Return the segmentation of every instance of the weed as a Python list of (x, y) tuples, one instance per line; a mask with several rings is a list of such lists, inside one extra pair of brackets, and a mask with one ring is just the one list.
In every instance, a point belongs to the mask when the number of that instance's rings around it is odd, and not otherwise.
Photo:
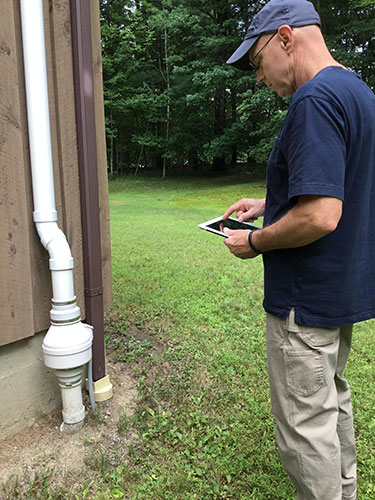
[(95, 442), (95, 438), (93, 436), (89, 436), (87, 432), (88, 431), (85, 431), (82, 438), (81, 437), (82, 443), (86, 446), (88, 446), (94, 443)]
[(89, 467), (94, 471), (98, 471), (102, 476), (104, 476), (109, 473), (112, 467), (110, 458), (108, 454), (102, 449), (98, 448), (88, 455), (85, 459), (85, 464)]
[(140, 357), (147, 358), (152, 358), (152, 343), (148, 340), (139, 340), (132, 336), (129, 340), (115, 340), (113, 344), (115, 351), (116, 358), (120, 361), (133, 361)]
[(40, 467), (30, 477), (30, 473), (26, 470), (22, 477), (12, 476), (6, 483), (2, 485), (2, 492), (4, 496), (0, 496), (1, 500), (65, 500), (68, 498), (74, 498), (74, 494), (67, 488), (61, 485), (56, 485), (52, 486), (52, 482), (56, 474), (55, 469), (48, 467)]
[(128, 432), (129, 428), (131, 424), (131, 420), (127, 415), (126, 408), (123, 408), (123, 411), (120, 417), (118, 422), (117, 429), (120, 434), (124, 434), (124, 433)]

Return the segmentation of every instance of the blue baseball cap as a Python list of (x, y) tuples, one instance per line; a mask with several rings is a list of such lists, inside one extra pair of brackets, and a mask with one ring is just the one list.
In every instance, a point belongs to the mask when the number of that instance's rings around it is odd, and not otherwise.
[(248, 71), (252, 69), (249, 63), (248, 52), (261, 35), (275, 33), (283, 25), (288, 25), (291, 27), (297, 27), (309, 25), (321, 25), (320, 18), (313, 5), (309, 0), (270, 0), (254, 17), (250, 26), (247, 31), (244, 41), (242, 43), (227, 61), (227, 63), (236, 67), (236, 68)]

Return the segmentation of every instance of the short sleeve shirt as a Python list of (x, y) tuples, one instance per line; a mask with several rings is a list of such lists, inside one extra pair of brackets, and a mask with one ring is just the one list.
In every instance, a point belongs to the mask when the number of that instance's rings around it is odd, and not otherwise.
[(295, 309), (296, 323), (325, 327), (342, 326), (375, 317), (375, 95), (357, 74), (339, 67), (327, 67), (299, 88), (294, 95), (289, 109), (273, 148), (267, 166), (267, 192), (264, 225), (272, 224), (288, 212), (296, 203), (300, 195), (317, 195), (334, 197), (343, 201), (343, 212), (337, 230), (304, 247), (271, 251), (264, 254), (265, 284), (264, 310), (283, 319), (287, 317), (291, 308)]

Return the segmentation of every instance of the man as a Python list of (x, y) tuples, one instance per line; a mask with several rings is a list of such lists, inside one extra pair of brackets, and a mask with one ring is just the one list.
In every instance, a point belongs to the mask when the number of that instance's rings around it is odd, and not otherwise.
[(271, 0), (254, 18), (243, 42), (227, 62), (241, 69), (256, 71), (258, 82), (264, 82), (281, 96), (294, 96), (273, 148), (267, 166), (267, 192), (265, 200), (242, 199), (226, 211), (224, 218), (235, 212), (240, 221), (252, 221), (264, 214), (264, 228), (254, 231), (225, 229), (227, 248), (240, 259), (252, 259), (263, 253), (265, 277), (266, 342), (272, 407), (276, 423), (276, 434), (281, 460), (297, 492), (297, 500), (352, 500), (356, 498), (356, 458), (349, 386), (343, 375), (350, 348), (353, 323), (375, 317), (375, 96), (356, 74), (348, 70), (333, 59), (326, 46), (320, 30), (320, 19), (312, 4), (306, 0)]

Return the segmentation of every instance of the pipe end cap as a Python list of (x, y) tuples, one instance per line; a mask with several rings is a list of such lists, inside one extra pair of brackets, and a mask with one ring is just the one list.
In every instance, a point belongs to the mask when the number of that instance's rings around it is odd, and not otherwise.
[[(107, 375), (102, 378), (94, 382), (93, 383), (93, 387), (95, 402), (102, 402), (110, 399), (113, 395), (113, 386), (110, 380), (109, 375)], [(88, 381), (86, 378), (86, 388), (88, 388)]]

